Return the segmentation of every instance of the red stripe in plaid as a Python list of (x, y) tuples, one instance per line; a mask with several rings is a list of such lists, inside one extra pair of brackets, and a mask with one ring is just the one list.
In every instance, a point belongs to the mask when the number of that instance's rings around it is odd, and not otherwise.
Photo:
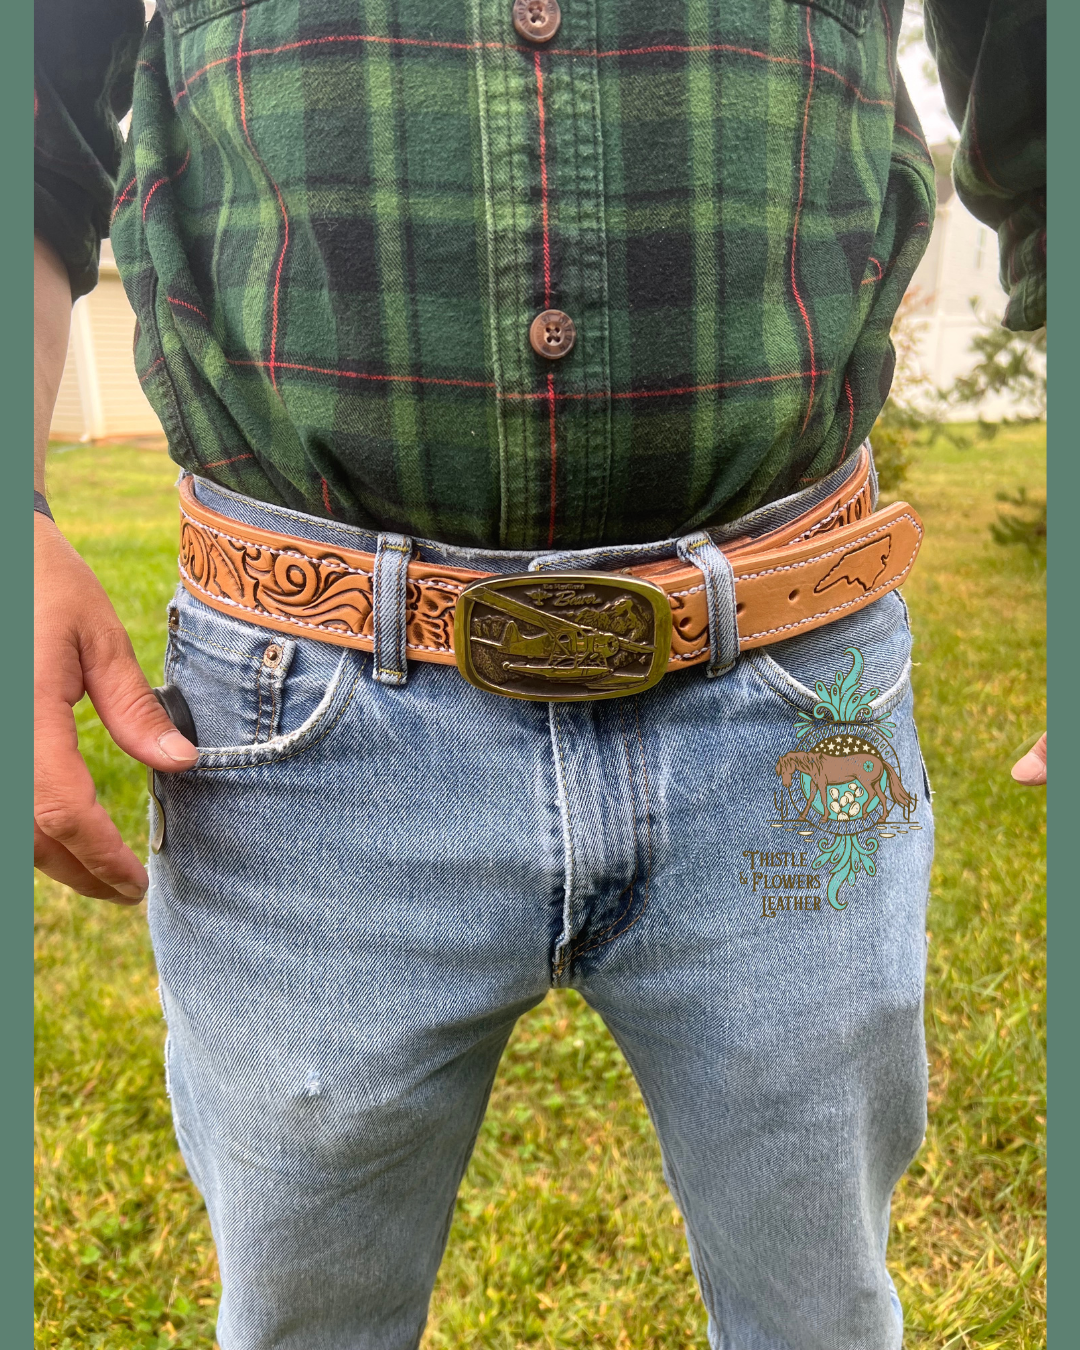
[[(425, 384), (458, 388), (473, 388), (494, 390), (497, 386), (492, 382), (448, 379), (398, 374), (380, 374), (279, 361), (275, 364), (278, 370), (293, 370), (375, 382), (395, 382)], [(232, 366), (268, 368), (269, 362), (251, 359), (226, 358)], [(183, 305), (204, 317), (199, 309), (169, 296), (171, 302)], [(539, 398), (545, 395), (532, 395)]]
[(121, 192), (117, 195), (110, 217), (110, 225), (120, 210), (122, 206), (126, 204), (129, 199), (132, 189), (136, 187), (137, 181), (137, 176), (134, 176)]
[(879, 0), (879, 4), (882, 15), (887, 36), (887, 52), (886, 65), (891, 89), (895, 96), (896, 82), (896, 74), (892, 54), (893, 50), (892, 41), (892, 26), (884, 0)]
[(848, 428), (840, 455), (841, 462), (846, 458), (854, 426), (854, 400), (850, 380), (846, 375), (843, 382), (843, 391), (848, 410)]
[(162, 356), (153, 361), (145, 371), (138, 375), (140, 383), (144, 382), (154, 370), (164, 363), (166, 357)]
[(929, 154), (929, 149), (923, 137), (910, 128), (903, 124), (896, 122), (894, 124), (896, 128), (910, 136)]
[(205, 322), (209, 323), (207, 316), (200, 308), (188, 302), (173, 296), (168, 296), (167, 298), (170, 304), (176, 305), (187, 309), (196, 314)]
[(204, 468), (209, 469), (222, 467), (254, 457), (250, 452), (242, 455), (235, 456), (210, 463), (203, 466)]
[[(544, 400), (553, 396), (547, 391), (497, 391), (495, 383), (397, 374), (373, 373), (278, 361), (277, 368), (373, 382), (396, 382), (457, 388), (472, 388), (496, 391), (496, 397), (516, 401)], [(724, 389), (808, 378), (812, 372), (806, 369), (784, 373), (686, 386), (624, 391), (597, 390), (586, 393), (574, 393), (555, 391), (553, 397), (558, 401), (577, 401), (589, 399), (627, 399), (681, 396)], [(268, 368), (269, 362), (251, 359), (225, 358), (231, 366)], [(170, 302), (181, 305), (205, 319), (205, 315), (196, 307), (169, 296)], [(817, 369), (814, 373), (819, 377), (831, 375), (830, 369)]]
[[(371, 43), (442, 50), (473, 52), (481, 50), (516, 51), (536, 57), (536, 51), (513, 44), (493, 42), (475, 43), (457, 43), (369, 34), (338, 34), (317, 38), (305, 39), (271, 47), (253, 48), (244, 54), (249, 58), (281, 54), (301, 49), (348, 42)], [(661, 54), (727, 53), (747, 56), (770, 63), (809, 69), (811, 63), (799, 58), (778, 55), (732, 44), (661, 44), (649, 46), (600, 50), (565, 48), (548, 48), (545, 55), (600, 59)], [(868, 105), (893, 108), (893, 101), (869, 98), (851, 81), (832, 67), (819, 65), (816, 72), (832, 76), (851, 91), (858, 100)], [(192, 73), (173, 97), (175, 103), (186, 96), (191, 85), (209, 71), (232, 61), (234, 57), (222, 57), (208, 63)]]
[(191, 158), (190, 148), (179, 167), (172, 175), (159, 177), (151, 187), (147, 193), (143, 203), (142, 216), (145, 222), (147, 210), (151, 200), (158, 189), (166, 183), (174, 181), (182, 175), (188, 166)]

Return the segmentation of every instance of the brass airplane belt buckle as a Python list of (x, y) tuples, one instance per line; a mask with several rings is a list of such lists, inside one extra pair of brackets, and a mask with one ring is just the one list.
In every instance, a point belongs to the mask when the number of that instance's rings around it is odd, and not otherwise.
[(665, 591), (647, 581), (619, 574), (587, 571), (494, 575), (469, 584), (456, 605), (454, 643), (458, 667), (466, 679), (483, 690), (510, 697), (547, 701), (577, 701), (613, 698), (639, 693), (655, 685), (664, 675), (670, 655), (672, 624), (671, 606)]

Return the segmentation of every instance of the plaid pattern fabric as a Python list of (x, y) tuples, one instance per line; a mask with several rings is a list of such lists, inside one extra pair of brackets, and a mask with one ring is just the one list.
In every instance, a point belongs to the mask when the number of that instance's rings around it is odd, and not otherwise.
[[(346, 521), (483, 547), (534, 548), (641, 542), (725, 521), (824, 474), (857, 448), (877, 417), (892, 378), (891, 320), (926, 244), (933, 217), (933, 167), (894, 61), (902, 0), (686, 0), (567, 0), (556, 39), (536, 48), (516, 38), (509, 0), (248, 0), (169, 0), (150, 23), (135, 71), (133, 126), (120, 169), (111, 229), (114, 250), (140, 323), (135, 362), (180, 464), (251, 496)], [(532, 316), (548, 306), (568, 311), (578, 328), (575, 350), (555, 364), (534, 356), (526, 336)]]

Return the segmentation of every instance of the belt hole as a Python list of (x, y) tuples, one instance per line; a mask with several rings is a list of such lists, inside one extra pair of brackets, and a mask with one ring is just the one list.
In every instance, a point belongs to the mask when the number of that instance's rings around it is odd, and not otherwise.
[(794, 602), (798, 597), (800, 593), (798, 587), (790, 592), (788, 596), (789, 602)]
[(742, 602), (737, 602), (735, 609), (736, 615), (740, 615), (744, 612), (745, 606)]
[(282, 648), (276, 644), (272, 644), (265, 649), (263, 657), (263, 664), (270, 668), (275, 668), (280, 664), (283, 653)]

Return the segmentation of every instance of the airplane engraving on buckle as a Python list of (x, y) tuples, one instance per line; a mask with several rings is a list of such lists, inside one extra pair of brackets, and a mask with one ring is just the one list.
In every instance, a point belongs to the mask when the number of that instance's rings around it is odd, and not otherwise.
[(617, 697), (638, 693), (655, 685), (665, 673), (670, 653), (672, 621), (670, 603), (665, 592), (650, 582), (614, 573), (580, 571), (517, 574), (484, 578), (464, 588), (456, 608), (454, 645), (460, 671), (474, 686), (506, 696), (543, 701), (576, 701)]

